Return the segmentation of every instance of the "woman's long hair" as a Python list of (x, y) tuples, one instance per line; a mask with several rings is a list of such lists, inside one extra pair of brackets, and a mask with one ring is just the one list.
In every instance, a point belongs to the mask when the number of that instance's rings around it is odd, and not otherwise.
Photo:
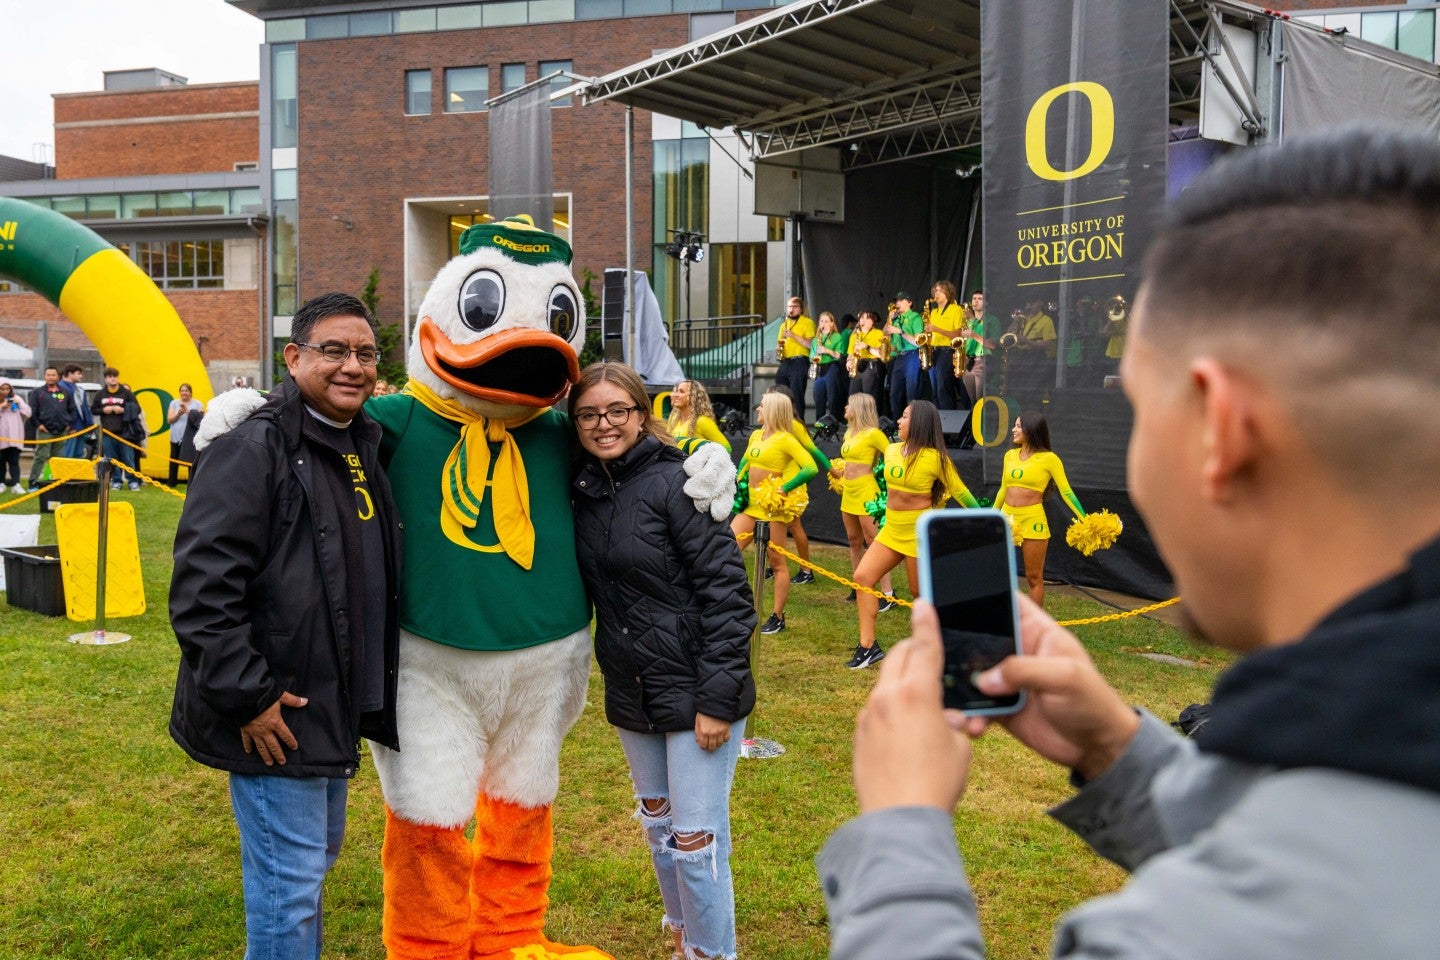
[(681, 382), (689, 385), (689, 413), (682, 419), (676, 420), (676, 426), (684, 428), (678, 435), (687, 436), (695, 436), (696, 425), (700, 416), (714, 418), (714, 411), (708, 393), (698, 380), (689, 379)]
[(759, 419), (763, 427), (772, 433), (791, 433), (794, 419), (793, 407), (787, 391), (781, 392), (781, 389), (773, 389), (762, 396)]
[(1018, 418), (1021, 431), (1025, 442), (1033, 452), (1048, 452), (1052, 450), (1048, 423), (1044, 415), (1038, 411), (1028, 410), (1019, 414)]
[(609, 382), (619, 387), (629, 396), (632, 405), (640, 408), (637, 412), (642, 420), (642, 433), (648, 433), (668, 445), (674, 446), (675, 442), (668, 429), (653, 413), (650, 400), (642, 380), (634, 370), (622, 362), (602, 361), (582, 369), (578, 383), (570, 390), (568, 410), (573, 422), (575, 412), (587, 392), (600, 383)]
[(958, 478), (958, 474), (948, 454), (944, 439), (943, 426), (938, 409), (928, 400), (914, 400), (908, 407), (910, 420), (907, 439), (903, 448), (907, 473), (911, 468), (914, 461), (922, 450), (927, 448), (937, 450), (941, 464), (942, 476), (932, 485), (931, 494), (932, 505), (937, 506), (945, 499), (947, 486), (943, 474), (948, 473)]
[(878, 413), (874, 398), (866, 393), (860, 392), (851, 395), (846, 403), (852, 408), (854, 414), (848, 423), (844, 438), (848, 439), (857, 436), (872, 428), (878, 429)]

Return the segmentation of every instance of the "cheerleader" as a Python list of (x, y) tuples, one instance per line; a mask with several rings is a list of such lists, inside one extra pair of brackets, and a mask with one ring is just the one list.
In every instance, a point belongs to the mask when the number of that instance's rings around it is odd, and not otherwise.
[(718, 426), (708, 394), (703, 386), (696, 380), (685, 380), (676, 384), (671, 394), (671, 411), (666, 427), (677, 440), (697, 438), (720, 444), (728, 453), (732, 449), (730, 443)]
[[(793, 431), (794, 411), (789, 399), (777, 390), (763, 395), (759, 410), (760, 428), (752, 434), (738, 470), (748, 483), (749, 505), (732, 520), (732, 530), (742, 543), (753, 533), (757, 519), (769, 521), (772, 542), (783, 549), (786, 542), (786, 528), (799, 512), (791, 495), (819, 472), (815, 459), (797, 439)], [(761, 633), (772, 634), (786, 629), (784, 612), (790, 585), (787, 566), (776, 565), (787, 574), (775, 577), (773, 613), (761, 627)], [(756, 563), (764, 563), (766, 558), (756, 557)]]
[[(917, 400), (907, 406), (899, 421), (900, 442), (887, 445), (884, 456), (884, 474), (888, 488), (885, 521), (873, 543), (868, 547), (856, 571), (855, 581), (863, 587), (874, 587), (883, 575), (904, 561), (913, 593), (917, 578), (917, 521), (924, 511), (941, 506), (947, 499), (954, 499), (967, 508), (979, 506), (946, 454), (941, 421), (937, 408), (929, 401)], [(878, 663), (886, 655), (874, 636), (879, 599), (862, 589), (858, 594), (860, 640), (847, 666), (851, 669), (862, 669)]]
[[(795, 554), (808, 565), (810, 559), (809, 540), (802, 521), (803, 515), (809, 504), (808, 485), (803, 485), (795, 490), (792, 499), (796, 508), (795, 516), (788, 525), (788, 533), (796, 544)], [(797, 417), (792, 421), (792, 433), (817, 463), (819, 469), (828, 472), (831, 468), (831, 461), (815, 444), (803, 421)], [(793, 580), (793, 584), (815, 584), (815, 577), (809, 566), (803, 566)], [(792, 409), (795, 409), (795, 397), (786, 385), (774, 385), (766, 392), (778, 392), (791, 401)], [(773, 574), (773, 568), (781, 565), (779, 554), (771, 554), (768, 558), (767, 578)], [(788, 483), (798, 470), (798, 466), (791, 464), (782, 480)]]
[[(875, 464), (883, 457), (890, 441), (878, 427), (878, 416), (874, 399), (869, 394), (861, 392), (850, 397), (843, 413), (848, 425), (841, 448), (841, 459), (833, 462), (829, 473), (841, 486), (842, 497), (840, 510), (850, 549), (853, 573), (858, 567), (865, 550), (877, 535), (877, 527), (865, 504), (880, 500), (880, 490), (874, 475)], [(896, 606), (889, 572), (880, 579), (880, 588), (886, 596), (878, 610), (884, 612)], [(856, 592), (852, 590), (848, 600), (856, 600)]]
[(1030, 597), (1038, 604), (1042, 604), (1044, 595), (1044, 565), (1051, 534), (1043, 504), (1044, 495), (1050, 484), (1054, 484), (1066, 504), (1078, 519), (1087, 515), (1069, 484), (1060, 458), (1051, 451), (1048, 423), (1042, 413), (1027, 410), (1017, 417), (1010, 436), (1015, 446), (1004, 455), (1001, 484), (994, 506), (1010, 517), (1015, 545), (1020, 547)]

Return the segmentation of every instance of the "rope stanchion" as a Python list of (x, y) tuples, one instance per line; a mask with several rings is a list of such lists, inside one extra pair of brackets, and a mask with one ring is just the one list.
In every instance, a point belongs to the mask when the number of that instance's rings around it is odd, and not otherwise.
[[(753, 674), (758, 660), (760, 637), (760, 628), (765, 607), (765, 570), (769, 540), (769, 521), (757, 520), (753, 534), (746, 534), (746, 540), (754, 538), (756, 545), (753, 592), (756, 614), (756, 627), (751, 639), (750, 661)], [(771, 759), (785, 754), (785, 748), (778, 742), (756, 736), (756, 717), (759, 711), (758, 704), (752, 709), (747, 722), (747, 732), (741, 743), (740, 757), (747, 759)]]
[(114, 460), (98, 459), (95, 463), (95, 473), (100, 487), (97, 516), (97, 537), (95, 607), (95, 625), (92, 631), (75, 633), (67, 637), (68, 642), (83, 645), (112, 645), (129, 641), (132, 637), (128, 633), (106, 631), (106, 595), (108, 555), (109, 501), (109, 474)]
[[(1173, 605), (1181, 601), (1179, 596), (1130, 610), (1100, 616), (1070, 620), (1058, 621), (1059, 626), (1071, 627), (1118, 621), (1147, 614)], [(858, 591), (863, 591), (885, 600), (887, 596), (877, 589), (863, 586), (850, 579), (834, 573), (803, 559), (783, 548), (769, 543), (769, 548), (786, 559), (842, 585)], [(891, 598), (898, 604), (907, 608), (913, 608), (913, 603), (896, 596)]]

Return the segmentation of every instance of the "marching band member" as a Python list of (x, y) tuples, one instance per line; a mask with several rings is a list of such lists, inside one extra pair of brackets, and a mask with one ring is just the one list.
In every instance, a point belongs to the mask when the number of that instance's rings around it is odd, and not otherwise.
[(843, 416), (844, 396), (842, 389), (842, 378), (845, 356), (846, 334), (838, 330), (835, 315), (828, 310), (820, 313), (817, 333), (812, 342), (811, 359), (814, 377), (812, 386), (816, 420), (828, 413), (838, 420)]
[(952, 341), (961, 337), (966, 324), (964, 309), (956, 300), (956, 288), (948, 280), (936, 281), (931, 291), (934, 303), (923, 329), (936, 337), (929, 374), (932, 393), (937, 408), (943, 410), (963, 409), (956, 396), (963, 392), (963, 386), (955, 374), (954, 349), (951, 345)]
[(920, 396), (920, 376), (918, 347), (916, 339), (923, 330), (923, 317), (912, 309), (912, 302), (909, 292), (896, 293), (893, 308), (882, 331), (889, 336), (892, 361), (890, 373), (890, 408), (892, 413), (903, 410), (909, 403)]
[(872, 397), (876, 404), (877, 412), (882, 395), (881, 381), (885, 336), (878, 326), (878, 316), (874, 311), (864, 310), (859, 313), (856, 326), (851, 336), (848, 362), (851, 376), (850, 395), (862, 392)]
[(777, 353), (778, 367), (775, 383), (789, 387), (795, 400), (796, 415), (803, 421), (805, 413), (805, 391), (808, 378), (811, 347), (816, 331), (814, 321), (803, 313), (803, 303), (799, 296), (788, 299), (785, 317), (781, 317)]

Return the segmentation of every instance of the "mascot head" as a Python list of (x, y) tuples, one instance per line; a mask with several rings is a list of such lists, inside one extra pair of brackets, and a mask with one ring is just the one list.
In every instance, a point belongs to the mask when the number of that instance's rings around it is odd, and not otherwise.
[(578, 353), (584, 341), (583, 300), (570, 270), (571, 250), (565, 240), (536, 228), (530, 217), (523, 215), (469, 227), (460, 237), (460, 254), (439, 271), (419, 309), (419, 318), (407, 359), (407, 374), (444, 398), (460, 402), (486, 417), (510, 417), (557, 403), (578, 379)]

